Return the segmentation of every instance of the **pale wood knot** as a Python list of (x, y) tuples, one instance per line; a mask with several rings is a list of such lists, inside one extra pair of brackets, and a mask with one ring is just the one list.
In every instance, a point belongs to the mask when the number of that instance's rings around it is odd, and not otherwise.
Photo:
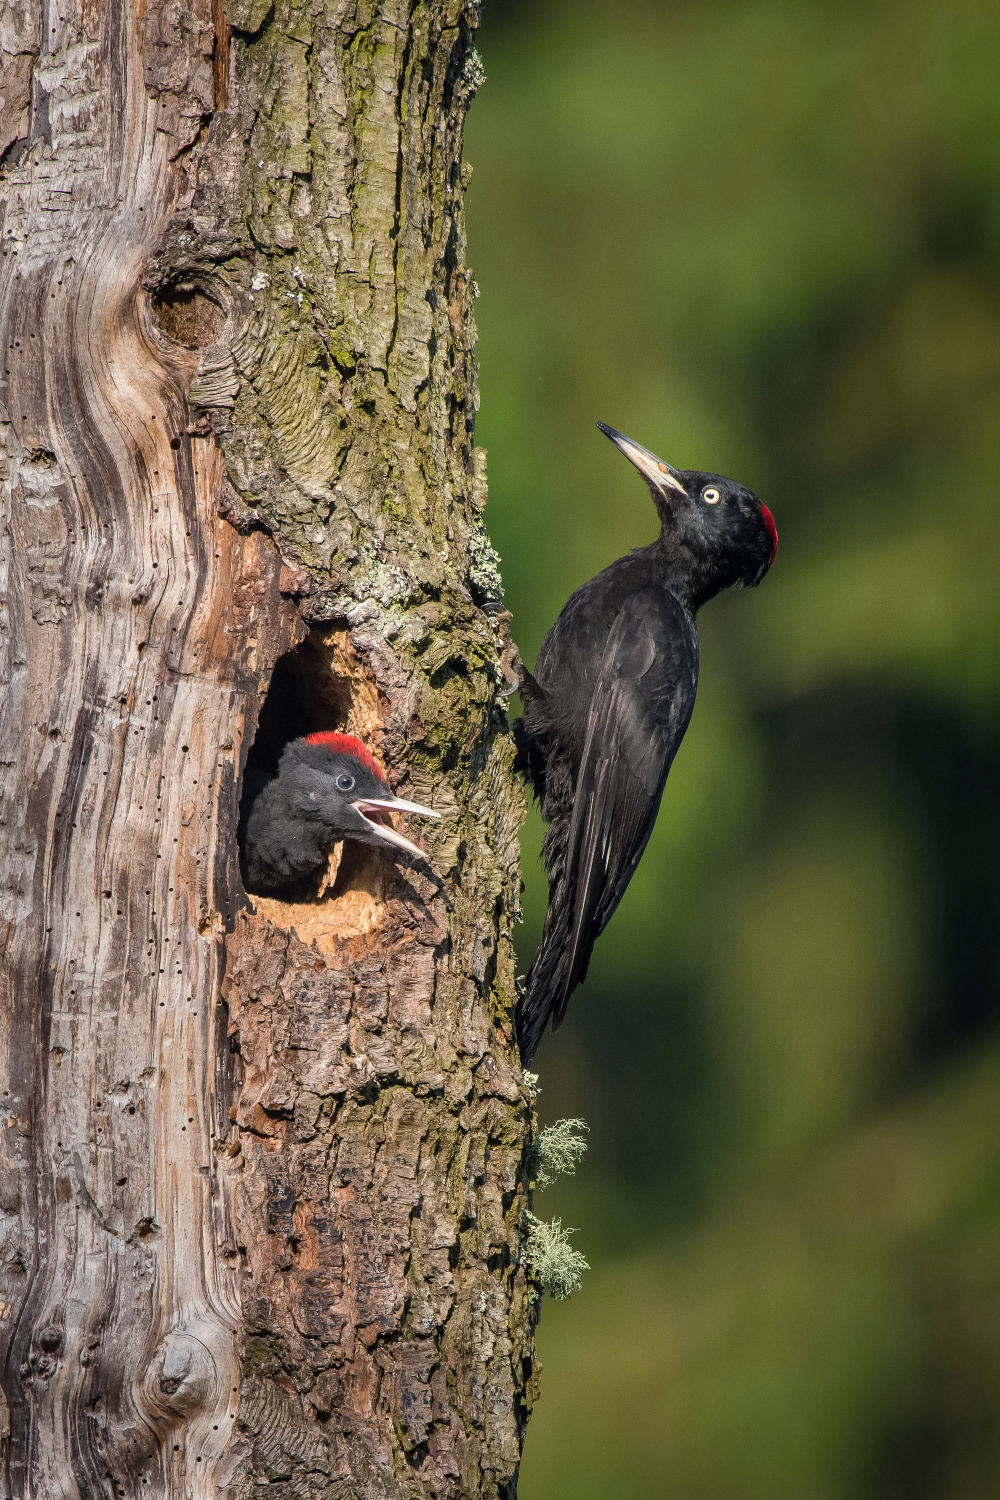
[(167, 1335), (162, 1344), (158, 1360), (159, 1369), (156, 1382), (164, 1405), (177, 1414), (186, 1415), (213, 1402), (219, 1373), (213, 1355), (202, 1341), (189, 1333), (176, 1331)]

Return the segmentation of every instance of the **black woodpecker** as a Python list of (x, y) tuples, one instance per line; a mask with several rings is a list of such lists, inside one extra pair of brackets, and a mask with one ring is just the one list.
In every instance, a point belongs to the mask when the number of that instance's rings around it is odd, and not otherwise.
[(427, 859), (421, 850), (393, 828), (388, 814), (399, 811), (434, 818), (441, 816), (429, 808), (394, 796), (373, 756), (361, 741), (344, 733), (316, 733), (289, 743), (281, 755), (276, 776), (265, 783), (253, 798), (248, 814), (243, 845), (247, 891), (260, 893), (277, 891), (322, 868), (334, 843), (345, 839), (392, 850), (401, 850), (420, 859)]
[(750, 490), (717, 474), (677, 470), (617, 430), (597, 424), (646, 479), (662, 524), (659, 539), (610, 565), (572, 595), (542, 643), (534, 671), (521, 677), (523, 716), (514, 726), (520, 768), (531, 780), (547, 827), (542, 850), (549, 881), (549, 900), (541, 944), (530, 968), (514, 1018), (523, 1064), (530, 1063), (549, 1021), (556, 1030), (563, 1020), (571, 993), (585, 978), (593, 946), (619, 904), (651, 835), (667, 776), (692, 714), (698, 678), (698, 640), (695, 617), (700, 606), (728, 587), (757, 587), (775, 560), (779, 541), (771, 512)]

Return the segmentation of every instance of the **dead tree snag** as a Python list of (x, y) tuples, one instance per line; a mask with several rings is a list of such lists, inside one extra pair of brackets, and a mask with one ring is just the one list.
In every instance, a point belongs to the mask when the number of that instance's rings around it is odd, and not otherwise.
[[(510, 1028), (520, 806), (501, 707), (504, 619), (495, 560), (481, 520), (486, 478), (474, 447), (473, 289), (464, 261), (462, 127), (479, 75), (466, 0), (185, 0), (0, 1), (0, 602), (0, 1077), (5, 1147), (0, 1153), (0, 1452), (6, 1495), (240, 1497), (266, 1481), (275, 1497), (512, 1497), (532, 1378), (531, 1300), (521, 1262), (523, 1158), (529, 1115)], [(294, 903), (245, 899), (236, 834), (242, 770), (311, 728), (346, 728), (371, 742), (396, 788), (444, 814), (425, 837), (434, 872), (347, 850), (324, 883)]]

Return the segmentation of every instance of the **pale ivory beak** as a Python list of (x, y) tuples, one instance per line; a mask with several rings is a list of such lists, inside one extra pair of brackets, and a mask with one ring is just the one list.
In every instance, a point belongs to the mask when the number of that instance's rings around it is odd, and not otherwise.
[(368, 816), (369, 811), (384, 810), (392, 812), (403, 812), (438, 819), (441, 815), (433, 810), (417, 803), (398, 798), (380, 799), (367, 798), (354, 802), (353, 807), (365, 820), (376, 834), (386, 842), (402, 849), (426, 861), (427, 857), (423, 851), (392, 828)]
[(649, 482), (653, 483), (662, 491), (670, 488), (686, 497), (687, 493), (679, 479), (678, 472), (653, 453), (606, 424), (598, 421), (597, 426), (619, 449)]

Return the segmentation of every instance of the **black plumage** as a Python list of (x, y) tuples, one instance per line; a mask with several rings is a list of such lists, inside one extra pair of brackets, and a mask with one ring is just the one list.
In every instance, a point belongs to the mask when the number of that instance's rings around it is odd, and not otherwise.
[(615, 562), (574, 593), (542, 643), (534, 673), (525, 673), (521, 685), (523, 716), (515, 725), (519, 767), (530, 777), (547, 826), (542, 852), (549, 878), (549, 901), (542, 939), (514, 1017), (523, 1063), (529, 1063), (550, 1020), (555, 1030), (562, 1022), (572, 990), (585, 978), (594, 943), (619, 904), (651, 835), (667, 775), (693, 711), (698, 677), (697, 609), (727, 587), (758, 585), (777, 555), (777, 533), (770, 512), (751, 491), (720, 475), (673, 469), (658, 457), (604, 424), (597, 424), (646, 477), (662, 523), (658, 540)]
[(334, 844), (345, 839), (426, 858), (420, 849), (394, 830), (388, 815), (394, 812), (413, 813), (434, 818), (440, 817), (433, 810), (394, 796), (374, 758), (360, 740), (340, 733), (320, 733), (290, 742), (281, 755), (276, 776), (246, 787), (243, 800), (245, 815), (242, 841), (246, 890), (261, 893), (282, 890), (323, 867)]

